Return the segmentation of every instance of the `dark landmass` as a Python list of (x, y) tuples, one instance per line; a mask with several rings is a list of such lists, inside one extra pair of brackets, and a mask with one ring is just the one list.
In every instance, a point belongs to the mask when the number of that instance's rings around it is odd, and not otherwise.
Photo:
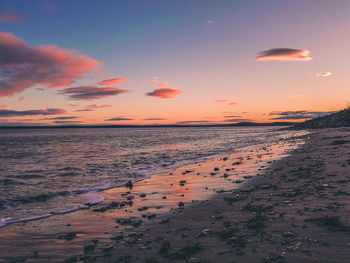
[(266, 123), (244, 122), (239, 123), (225, 124), (204, 124), (200, 125), (196, 124), (190, 125), (171, 124), (161, 125), (62, 125), (32, 126), (0, 126), (0, 129), (47, 129), (68, 128), (155, 128), (162, 127), (166, 128), (177, 127), (233, 127), (256, 126), (291, 126), (296, 123), (290, 122), (280, 122)]
[(316, 129), (333, 128), (346, 127), (350, 127), (350, 109), (344, 109), (344, 110), (325, 116), (312, 119), (298, 124), (293, 127), (293, 129)]

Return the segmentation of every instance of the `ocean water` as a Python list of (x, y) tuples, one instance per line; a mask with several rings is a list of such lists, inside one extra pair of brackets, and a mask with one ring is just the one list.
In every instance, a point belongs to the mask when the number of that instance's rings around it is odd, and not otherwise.
[(51, 129), (0, 129), (0, 227), (10, 223), (46, 217), (56, 214), (69, 212), (86, 207), (87, 203), (99, 203), (102, 199), (98, 191), (123, 185), (129, 180), (134, 181), (141, 180), (157, 173), (173, 169), (179, 166), (201, 161), (216, 156), (238, 152), (247, 147), (259, 147), (295, 135), (293, 131), (282, 131), (275, 127), (189, 127), (181, 128), (95, 128)]

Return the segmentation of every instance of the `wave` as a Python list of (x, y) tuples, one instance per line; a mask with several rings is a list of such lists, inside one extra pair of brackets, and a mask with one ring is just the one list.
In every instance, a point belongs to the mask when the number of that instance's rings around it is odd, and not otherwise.
[[(17, 219), (13, 219), (9, 217), (5, 218), (0, 218), (0, 228), (1, 228), (10, 224), (17, 223), (23, 223), (42, 219), (57, 215), (60, 215), (69, 213), (84, 209), (87, 209), (102, 202), (105, 199), (98, 193), (100, 192), (119, 187), (125, 187), (126, 183), (115, 185), (102, 187), (81, 191), (80, 190), (78, 197), (89, 200), (90, 201), (84, 204), (81, 204), (73, 208), (59, 210), (46, 213), (37, 216), (33, 216)], [(0, 204), (0, 205), (7, 207), (14, 203), (10, 201), (6, 201), (8, 202)], [(135, 183), (146, 179), (151, 176), (145, 176), (132, 182)], [(49, 197), (55, 197), (59, 196), (63, 193), (60, 193), (53, 194)]]

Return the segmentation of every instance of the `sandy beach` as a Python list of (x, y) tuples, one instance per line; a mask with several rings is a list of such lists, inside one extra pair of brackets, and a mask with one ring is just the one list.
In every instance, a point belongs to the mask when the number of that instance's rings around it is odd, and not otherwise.
[[(0, 229), (0, 262), (267, 262), (347, 262), (350, 255), (350, 219), (348, 195), (348, 184), (350, 180), (347, 170), (350, 163), (350, 150), (349, 143), (346, 139), (350, 131), (348, 128), (322, 130), (258, 150), (249, 150), (227, 156), (223, 156), (201, 163), (178, 168), (171, 173), (155, 175), (148, 179), (126, 187), (110, 189), (102, 193), (105, 199), (101, 204), (80, 211), (29, 222), (13, 224)], [(292, 151), (303, 139), (305, 143), (286, 157), (286, 151)]]

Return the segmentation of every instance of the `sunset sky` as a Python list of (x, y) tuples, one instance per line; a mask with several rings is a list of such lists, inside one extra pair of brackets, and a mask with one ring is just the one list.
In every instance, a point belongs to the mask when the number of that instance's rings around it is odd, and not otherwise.
[(0, 125), (125, 124), (188, 124), (233, 123), (244, 121), (266, 122), (279, 121), (300, 121), (345, 108), (350, 100), (349, 78), (350, 44), (350, 1), (346, 0), (226, 0), (176, 0), (102, 1), (82, 0), (39, 1), (2, 0), (0, 4)]

